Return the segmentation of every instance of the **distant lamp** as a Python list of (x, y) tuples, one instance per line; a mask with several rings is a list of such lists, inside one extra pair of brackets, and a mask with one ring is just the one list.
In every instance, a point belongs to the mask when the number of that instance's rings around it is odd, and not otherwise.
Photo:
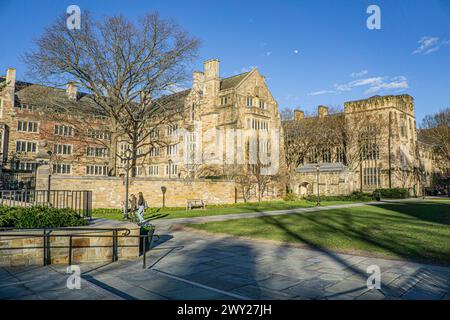
[(316, 165), (317, 179), (317, 206), (320, 206), (320, 165), (318, 164)]

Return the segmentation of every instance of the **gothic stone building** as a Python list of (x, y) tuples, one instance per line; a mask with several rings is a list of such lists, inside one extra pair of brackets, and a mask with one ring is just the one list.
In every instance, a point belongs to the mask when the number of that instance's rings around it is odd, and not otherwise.
[[(376, 96), (362, 100), (348, 102), (344, 104), (344, 112), (336, 114), (328, 115), (328, 107), (318, 106), (318, 118), (339, 117), (346, 133), (345, 146), (340, 144), (320, 150), (312, 148), (311, 152), (316, 154), (305, 157), (303, 164), (296, 170), (294, 191), (301, 195), (317, 194), (318, 188), (321, 195), (339, 195), (348, 194), (354, 191), (371, 192), (378, 188), (408, 188), (411, 194), (421, 194), (424, 186), (429, 185), (429, 178), (433, 172), (429, 146), (418, 141), (413, 98), (408, 95), (399, 95), (395, 96)], [(308, 121), (303, 112), (298, 109), (295, 113), (295, 121)]]
[[(166, 178), (202, 177), (224, 175), (223, 163), (230, 165), (249, 163), (249, 150), (257, 139), (258, 150), (266, 153), (272, 163), (277, 163), (283, 151), (269, 152), (274, 147), (278, 147), (281, 131), (281, 123), (277, 103), (267, 86), (265, 79), (257, 69), (228, 78), (220, 78), (218, 59), (204, 62), (204, 72), (194, 72), (192, 88), (161, 98), (158, 102), (171, 104), (178, 115), (177, 120), (162, 126), (153, 134), (164, 137), (167, 143), (162, 146), (152, 146), (150, 150), (142, 150), (149, 154), (137, 163), (137, 175), (143, 177)], [(113, 149), (111, 145), (111, 136), (108, 119), (97, 108), (87, 94), (77, 91), (76, 85), (68, 84), (66, 90), (46, 87), (16, 80), (16, 69), (8, 69), (6, 77), (0, 77), (0, 82), (8, 84), (1, 94), (0, 117), (0, 157), (3, 169), (23, 171), (33, 171), (41, 158), (50, 157), (53, 175), (86, 176), (106, 176), (111, 174), (111, 165), (115, 166), (117, 173), (123, 172), (124, 160), (111, 161), (111, 149), (122, 155), (127, 148), (127, 143), (122, 143)], [(57, 106), (65, 106), (59, 117), (53, 116), (59, 112)], [(56, 108), (41, 108), (47, 101)], [(82, 120), (69, 110), (77, 110), (76, 114), (82, 114)], [(81, 120), (85, 125), (74, 125)], [(276, 131), (278, 136), (268, 134)]]

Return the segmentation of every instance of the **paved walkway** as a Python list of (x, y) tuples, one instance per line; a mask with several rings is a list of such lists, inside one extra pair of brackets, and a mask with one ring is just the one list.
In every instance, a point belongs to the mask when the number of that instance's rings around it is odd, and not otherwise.
[[(264, 241), (251, 240), (175, 229), (172, 224), (225, 220), (238, 218), (314, 211), (318, 208), (310, 208), (273, 212), (183, 219), (176, 219), (156, 222), (161, 239), (147, 255), (147, 269), (142, 269), (142, 259), (105, 265), (81, 265), (82, 277), (80, 290), (69, 290), (66, 285), (67, 277), (65, 266), (14, 268), (0, 268), (0, 299), (209, 299), (234, 299), (238, 300), (255, 299), (428, 299), (436, 300), (450, 299), (450, 268), (401, 261), (371, 258), (353, 255), (306, 249)], [(367, 266), (376, 265), (381, 268), (381, 290), (368, 290), (367, 285)], [(353, 204), (338, 207), (348, 207), (362, 205)], [(320, 208), (320, 210), (329, 210), (335, 207)]]

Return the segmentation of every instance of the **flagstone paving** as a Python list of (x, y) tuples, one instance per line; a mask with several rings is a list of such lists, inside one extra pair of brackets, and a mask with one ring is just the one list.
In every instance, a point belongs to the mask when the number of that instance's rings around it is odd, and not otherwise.
[[(175, 299), (203, 299), (207, 300), (224, 299), (360, 299), (368, 300), (379, 299), (450, 299), (450, 268), (393, 260), (379, 259), (325, 252), (216, 235), (209, 235), (180, 230), (176, 231), (160, 230), (173, 236), (168, 241), (158, 244), (147, 254), (147, 269), (142, 269), (142, 260), (123, 262), (105, 265), (82, 265), (81, 290), (68, 290), (66, 284), (67, 279), (66, 266), (0, 268), (0, 299), (150, 299), (154, 300)], [(368, 290), (366, 268), (370, 265), (379, 265), (381, 269), (381, 290)]]
[[(147, 256), (147, 269), (142, 269), (142, 259), (134, 261), (122, 261), (105, 265), (81, 265), (81, 290), (68, 290), (66, 283), (69, 276), (66, 272), (66, 266), (0, 268), (0, 299), (125, 299), (129, 300), (138, 299), (162, 300), (169, 299), (201, 299), (205, 300), (226, 299), (327, 299), (332, 300), (429, 299), (433, 300), (450, 299), (450, 268), (396, 260), (381, 259), (307, 249), (264, 241), (252, 240), (172, 228), (172, 225), (181, 222), (174, 220), (157, 222), (157, 230), (161, 237)], [(369, 290), (367, 286), (367, 266), (379, 265), (381, 273), (381, 288)], [(192, 223), (192, 219), (186, 219), (181, 223)], [(219, 219), (216, 217), (203, 217), (207, 219)]]

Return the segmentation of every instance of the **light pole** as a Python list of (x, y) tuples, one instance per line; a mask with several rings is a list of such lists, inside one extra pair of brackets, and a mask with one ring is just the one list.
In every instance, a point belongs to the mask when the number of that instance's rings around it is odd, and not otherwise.
[(173, 162), (170, 158), (168, 161), (168, 165), (169, 179), (171, 179), (171, 171)]
[(320, 206), (320, 189), (319, 185), (320, 181), (320, 166), (318, 163), (316, 167), (317, 177), (317, 206)]
[(128, 219), (128, 209), (129, 203), (128, 199), (129, 189), (129, 165), (130, 159), (132, 152), (129, 147), (125, 150), (124, 156), (125, 154), (126, 160), (126, 167), (125, 186), (125, 200), (124, 215), (125, 219)]
[(422, 195), (424, 201), (425, 198), (425, 191), (426, 175), (426, 171), (423, 170), (421, 171), (422, 175)]

